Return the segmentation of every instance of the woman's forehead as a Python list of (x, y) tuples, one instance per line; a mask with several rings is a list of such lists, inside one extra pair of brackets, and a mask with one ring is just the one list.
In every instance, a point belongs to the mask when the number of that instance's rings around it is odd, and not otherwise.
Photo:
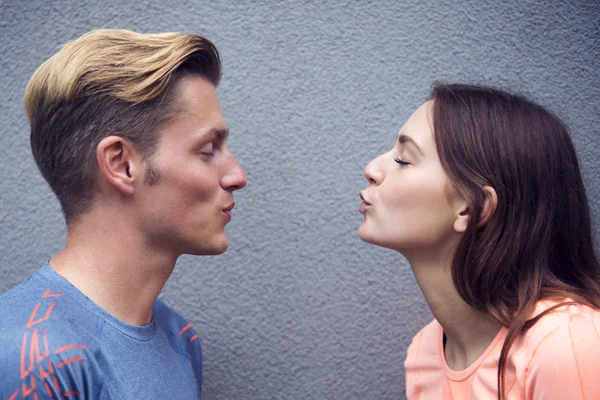
[(431, 102), (429, 101), (420, 106), (411, 116), (401, 128), (398, 135), (398, 142), (401, 144), (408, 144), (413, 142), (416, 146), (423, 153), (434, 146), (431, 119)]

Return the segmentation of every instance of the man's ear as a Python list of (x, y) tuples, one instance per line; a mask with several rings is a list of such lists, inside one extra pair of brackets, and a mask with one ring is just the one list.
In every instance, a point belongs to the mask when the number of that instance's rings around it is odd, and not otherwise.
[[(498, 202), (497, 193), (491, 186), (485, 186), (482, 188), (485, 197), (481, 214), (477, 226), (479, 227), (484, 225), (491, 220), (496, 210)], [(454, 226), (455, 231), (463, 234), (466, 230), (471, 216), (469, 208), (466, 204), (461, 204), (461, 207), (458, 211), (458, 215), (455, 221)]]
[(101, 140), (96, 149), (96, 156), (100, 172), (106, 181), (116, 189), (120, 191), (123, 195), (130, 196), (134, 194), (134, 184), (139, 174), (138, 161), (139, 157), (130, 142), (123, 138), (118, 136), (110, 136)]

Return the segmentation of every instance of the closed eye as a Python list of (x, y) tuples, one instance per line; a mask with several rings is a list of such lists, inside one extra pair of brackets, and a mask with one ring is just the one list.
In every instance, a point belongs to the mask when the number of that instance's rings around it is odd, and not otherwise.
[(402, 160), (398, 158), (395, 158), (394, 161), (402, 166), (406, 166), (411, 164), (410, 163)]
[(213, 143), (211, 142), (201, 148), (200, 151), (201, 154), (209, 157), (213, 157), (214, 155), (215, 147)]

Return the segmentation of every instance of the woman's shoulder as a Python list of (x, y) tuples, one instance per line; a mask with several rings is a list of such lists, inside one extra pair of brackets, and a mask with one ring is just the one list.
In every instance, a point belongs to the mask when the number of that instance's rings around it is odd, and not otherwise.
[(437, 320), (434, 319), (426, 325), (413, 337), (412, 342), (413, 344), (417, 341), (427, 340), (428, 341), (432, 340), (436, 341), (438, 337), (441, 337), (443, 330), (441, 326)]
[(530, 318), (542, 315), (537, 322), (516, 341), (514, 346), (521, 349), (531, 357), (545, 344), (551, 343), (558, 350), (552, 353), (556, 356), (559, 349), (570, 351), (575, 339), (579, 340), (576, 346), (600, 346), (600, 310), (567, 298), (563, 299), (540, 300)]
[[(562, 300), (545, 300), (539, 302), (533, 316), (537, 316), (547, 310), (551, 310), (537, 321), (535, 325), (517, 339), (511, 352), (515, 366), (519, 364), (525, 375), (525, 383), (527, 387), (534, 388), (539, 392), (543, 388), (548, 396), (563, 391), (567, 393), (580, 392), (594, 395), (583, 398), (600, 398), (595, 396), (600, 394), (600, 377), (597, 372), (597, 362), (600, 358), (600, 311), (596, 309), (569, 299)], [(557, 398), (543, 396), (540, 398)]]
[(419, 354), (424, 355), (434, 355), (438, 354), (438, 348), (442, 339), (443, 329), (437, 320), (434, 319), (420, 330), (413, 338), (407, 352), (408, 359), (411, 355), (416, 356)]
[[(600, 310), (581, 303), (568, 298), (563, 299), (552, 299), (539, 301), (531, 317), (535, 317), (545, 313), (537, 322), (526, 334), (534, 342), (543, 340), (553, 335), (562, 336), (568, 336), (579, 333), (582, 330), (589, 331), (596, 334), (600, 325)], [(596, 335), (597, 339), (600, 340), (600, 335)]]

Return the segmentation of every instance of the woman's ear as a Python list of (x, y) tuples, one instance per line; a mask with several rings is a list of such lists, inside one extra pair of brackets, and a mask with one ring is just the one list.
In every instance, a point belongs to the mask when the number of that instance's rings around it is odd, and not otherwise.
[(454, 225), (454, 230), (458, 233), (464, 233), (467, 229), (470, 217), (470, 211), (465, 201), (460, 207)]
[(494, 188), (490, 186), (485, 186), (481, 189), (485, 192), (485, 197), (484, 201), (483, 208), (480, 218), (477, 225), (479, 227), (483, 225), (490, 221), (495, 213), (497, 207), (498, 201), (497, 194)]
[[(485, 186), (481, 189), (484, 191), (484, 199), (482, 211), (477, 226), (479, 227), (484, 225), (491, 220), (496, 210), (498, 201), (496, 191), (490, 186)], [(460, 206), (457, 217), (454, 224), (454, 230), (459, 233), (464, 233), (467, 229), (471, 214), (467, 204), (464, 201)]]
[(126, 196), (130, 196), (134, 194), (134, 181), (139, 178), (136, 176), (138, 171), (136, 152), (128, 141), (121, 137), (117, 136), (110, 136), (101, 140), (96, 149), (96, 156), (100, 171), (105, 181)]

